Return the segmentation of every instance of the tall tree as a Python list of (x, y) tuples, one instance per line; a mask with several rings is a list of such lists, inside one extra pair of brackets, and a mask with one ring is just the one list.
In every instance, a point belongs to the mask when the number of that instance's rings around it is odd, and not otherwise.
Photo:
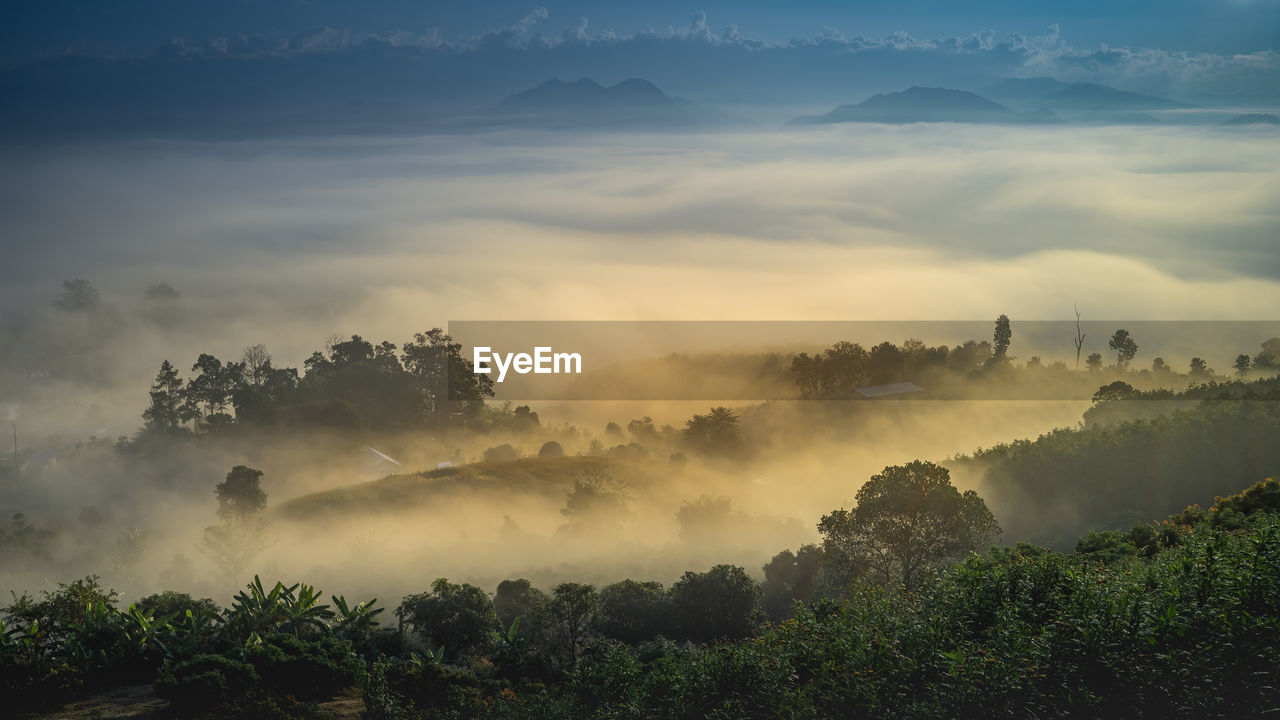
[(97, 307), (99, 303), (99, 292), (86, 280), (82, 279), (64, 280), (62, 284), (63, 289), (62, 294), (52, 303), (55, 308), (70, 312), (91, 310)]
[(494, 396), (494, 381), (488, 374), (475, 374), (473, 363), (461, 355), (461, 344), (457, 343), (440, 328), (434, 328), (424, 333), (417, 333), (412, 340), (404, 345), (401, 357), (404, 367), (413, 377), (426, 415), (438, 419), (454, 418), (472, 415), (482, 409), (486, 399)]
[(949, 470), (929, 462), (914, 461), (906, 465), (887, 467), (857, 490), (855, 508), (837, 510), (823, 517), (818, 527), (828, 549), (862, 559), (885, 583), (900, 582), (908, 588), (917, 588), (927, 570), (941, 562), (980, 548), (1000, 534), (999, 526), (983, 500), (972, 489), (961, 493), (950, 483)]
[(1242, 379), (1247, 376), (1251, 368), (1251, 359), (1249, 355), (1245, 354), (1238, 355), (1233, 364), (1233, 367)]
[(734, 456), (740, 454), (744, 448), (739, 423), (739, 416), (730, 408), (723, 406), (712, 407), (706, 415), (695, 414), (686, 424), (683, 437), (691, 447), (706, 454), (725, 456)]
[(1136, 342), (1132, 338), (1127, 330), (1118, 328), (1109, 340), (1108, 347), (1117, 353), (1117, 366), (1121, 368), (1126, 368), (1131, 360), (1135, 357), (1138, 349)]
[(172, 432), (178, 430), (183, 422), (184, 384), (175, 368), (169, 361), (164, 360), (150, 390), (150, 406), (143, 412), (142, 416), (148, 427), (159, 431)]
[(1074, 342), (1076, 350), (1076, 362), (1075, 369), (1079, 370), (1080, 358), (1084, 341), (1086, 336), (1082, 330), (1080, 321), (1081, 317), (1077, 304), (1074, 308), (1076, 317), (1076, 333), (1074, 338)]
[(568, 659), (568, 667), (575, 668), (578, 656), (578, 646), (595, 622), (599, 611), (599, 595), (593, 586), (581, 583), (562, 583), (553, 589), (550, 603), (547, 607), (550, 629), (561, 645)]
[(262, 471), (243, 465), (236, 465), (226, 476), (225, 480), (216, 486), (215, 493), (219, 503), (218, 515), (223, 519), (241, 521), (255, 517), (265, 509), (267, 502), (267, 495), (261, 486)]
[(999, 362), (1007, 359), (1007, 352), (1011, 342), (1012, 333), (1009, 319), (1007, 315), (1002, 314), (996, 319), (994, 328), (993, 341), (993, 360)]
[(395, 612), (397, 618), (418, 633), (434, 648), (443, 649), (450, 658), (464, 657), (484, 650), (491, 640), (492, 632), (498, 628), (494, 607), (487, 594), (479, 588), (469, 584), (454, 584), (442, 578), (433, 583), (431, 592), (406, 596)]

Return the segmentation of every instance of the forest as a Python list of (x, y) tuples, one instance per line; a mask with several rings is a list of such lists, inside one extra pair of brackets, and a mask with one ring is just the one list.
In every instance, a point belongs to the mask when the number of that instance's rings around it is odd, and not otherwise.
[[(172, 590), (125, 603), (91, 576), (37, 597), (15, 595), (0, 626), (0, 655), (9, 707), (33, 707), (111, 684), (148, 683), (183, 717), (328, 717), (321, 702), (340, 692), (360, 693), (366, 718), (869, 717), (1255, 717), (1274, 710), (1280, 701), (1274, 660), (1280, 648), (1280, 486), (1274, 479), (1126, 532), (1090, 533), (1064, 554), (1026, 543), (980, 551), (997, 530), (980, 497), (951, 487), (946, 470), (930, 463), (888, 468), (859, 490), (857, 507), (822, 518), (823, 544), (780, 553), (764, 567), (765, 581), (756, 584), (743, 568), (724, 565), (685, 574), (669, 587), (630, 579), (600, 587), (571, 582), (541, 590), (522, 578), (503, 581), (493, 592), (439, 578), (428, 589), (404, 597), (389, 615), (377, 599), (350, 601), (301, 582), (268, 584), (256, 577), (225, 607)], [(227, 513), (251, 513), (256, 487), (229, 477), (219, 496)]]
[[(297, 369), (277, 368), (264, 346), (248, 347), (236, 362), (200, 354), (186, 377), (167, 359), (155, 375), (137, 434), (81, 448), (89, 462), (122, 463), (157, 488), (173, 481), (154, 469), (232, 448), (326, 441), (340, 445), (421, 433), (471, 442), (438, 468), (269, 502), (270, 475), (242, 462), (205, 492), (216, 507), (196, 544), (210, 574), (195, 580), (180, 553), (155, 581), (153, 538), (131, 526), (110, 544), (104, 569), (32, 594), (17, 588), (0, 616), (5, 702), (38, 719), (70, 700), (136, 687), (160, 703), (139, 717), (279, 718), (948, 717), (1244, 717), (1280, 708), (1275, 656), (1280, 647), (1280, 473), (1280, 379), (1272, 374), (1280, 341), (1268, 340), (1227, 378), (1194, 361), (1182, 375), (1157, 358), (1150, 369), (1132, 367), (1137, 344), (1123, 329), (1112, 336), (1113, 364), (1090, 358), (1086, 370), (1010, 358), (1011, 323), (1001, 315), (991, 339), (954, 346), (837, 343), (819, 354), (796, 353), (789, 366), (798, 401), (693, 412), (679, 429), (644, 416), (596, 433), (544, 423), (530, 406), (496, 406), (487, 376), (474, 374), (458, 343), (437, 327), (402, 345), (335, 338)], [(1093, 387), (1078, 425), (938, 459), (904, 461), (857, 480), (841, 505), (807, 517), (808, 531), (742, 509), (740, 484), (714, 484), (795, 456), (834, 429), (861, 426), (897, 406), (855, 397), (854, 387), (928, 377), (974, 392), (1040, 383), (1056, 373), (1072, 391)], [(580, 576), (530, 567), (532, 575), (436, 577), (416, 587), (363, 578), (339, 596), (300, 579), (280, 579), (276, 542), (301, 532), (316, 549), (353, 518), (376, 518), (373, 527), (394, 527), (395, 509), (448, 505), (479, 493), (533, 492), (559, 503), (560, 528), (546, 541), (506, 519), (490, 552), (573, 552), (602, 544), (619, 558)], [(14, 514), (0, 531), (0, 558), (18, 573), (45, 570), (114, 512), (91, 506), (80, 510), (79, 530)], [(622, 528), (635, 523), (646, 495), (670, 492), (670, 481), (707, 485), (673, 512), (679, 538), (661, 566), (626, 565)], [(370, 535), (353, 546), (352, 558), (320, 573), (327, 586), (385, 555), (391, 573), (406, 560)], [(789, 546), (749, 550), (729, 544), (736, 533)]]

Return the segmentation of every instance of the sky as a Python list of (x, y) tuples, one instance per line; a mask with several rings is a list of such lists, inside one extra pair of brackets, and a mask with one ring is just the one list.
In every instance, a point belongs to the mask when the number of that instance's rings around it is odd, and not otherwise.
[(627, 35), (684, 26), (690, 17), (703, 13), (715, 34), (734, 26), (741, 35), (774, 44), (830, 31), (847, 35), (880, 36), (903, 32), (919, 37), (961, 37), (980, 32), (1036, 34), (1055, 23), (1072, 42), (1085, 47), (1140, 47), (1231, 54), (1273, 50), (1280, 31), (1280, 3), (1275, 0), (1057, 0), (1030, 3), (1016, 0), (988, 0), (960, 3), (943, 0), (905, 0), (901, 2), (727, 2), (723, 0), (622, 2), (488, 0), (484, 2), (401, 0), (226, 0), (199, 2), (192, 0), (9, 0), (0, 29), (0, 59), (10, 65), (46, 55), (72, 51), (94, 54), (145, 55), (179, 37), (195, 43), (240, 35), (293, 36), (322, 26), (353, 33), (435, 33), (451, 43), (507, 27), (532, 14), (543, 16), (535, 30), (553, 37), (585, 20), (590, 31)]

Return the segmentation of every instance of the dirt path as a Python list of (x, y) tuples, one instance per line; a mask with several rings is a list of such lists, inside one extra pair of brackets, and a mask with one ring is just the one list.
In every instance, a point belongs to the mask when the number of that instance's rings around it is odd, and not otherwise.
[[(19, 720), (183, 720), (168, 711), (168, 702), (155, 696), (151, 685), (138, 685), (112, 689), (74, 701), (58, 710), (24, 715)], [(329, 720), (360, 720), (365, 706), (359, 688), (349, 688), (330, 700), (319, 703), (319, 709), (323, 717)]]

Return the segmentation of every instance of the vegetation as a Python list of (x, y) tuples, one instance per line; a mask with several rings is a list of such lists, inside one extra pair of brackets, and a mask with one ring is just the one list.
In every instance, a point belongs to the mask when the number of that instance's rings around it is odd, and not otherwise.
[(949, 467), (978, 485), (1011, 536), (1060, 549), (1072, 548), (1076, 537), (1090, 528), (1123, 528), (1143, 519), (1166, 516), (1201, 498), (1222, 494), (1263, 477), (1280, 476), (1280, 446), (1272, 440), (1280, 430), (1280, 380), (1272, 378), (1248, 382), (1239, 381), (1199, 385), (1182, 392), (1138, 391), (1124, 384), (1104, 386), (1095, 396), (1097, 404), (1085, 414), (1085, 428), (1056, 430), (1034, 439), (1001, 444), (949, 462)]
[[(759, 586), (740, 568), (724, 565), (686, 574), (670, 588), (629, 580), (602, 588), (567, 582), (544, 594), (524, 580), (504, 581), (493, 598), (475, 586), (436, 580), (430, 592), (406, 597), (396, 612), (401, 629), (378, 629), (376, 600), (354, 604), (305, 584), (265, 586), (257, 577), (225, 608), (177, 593), (154, 594), (121, 610), (115, 595), (89, 576), (36, 599), (23, 595), (5, 608), (0, 631), (0, 661), (8, 707), (28, 707), (95, 686), (148, 681), (186, 717), (310, 717), (316, 702), (352, 685), (362, 686), (369, 718), (860, 717), (949, 718), (1028, 717), (1225, 718), (1258, 716), (1280, 704), (1280, 502), (1280, 481), (1271, 478), (1203, 509), (1191, 506), (1159, 525), (1137, 525), (1129, 532), (1094, 533), (1080, 540), (1074, 553), (1058, 553), (1025, 543), (967, 556), (905, 579), (868, 571), (831, 595), (819, 576), (838, 565), (830, 552), (811, 546), (773, 558)], [(913, 462), (878, 474), (851, 512), (867, 511), (868, 528), (936, 526), (935, 559), (992, 531), (972, 498), (955, 492), (941, 467)], [(918, 502), (886, 508), (886, 498), (910, 496)], [(786, 616), (767, 624), (765, 605)], [(955, 518), (978, 523), (958, 532)]]

